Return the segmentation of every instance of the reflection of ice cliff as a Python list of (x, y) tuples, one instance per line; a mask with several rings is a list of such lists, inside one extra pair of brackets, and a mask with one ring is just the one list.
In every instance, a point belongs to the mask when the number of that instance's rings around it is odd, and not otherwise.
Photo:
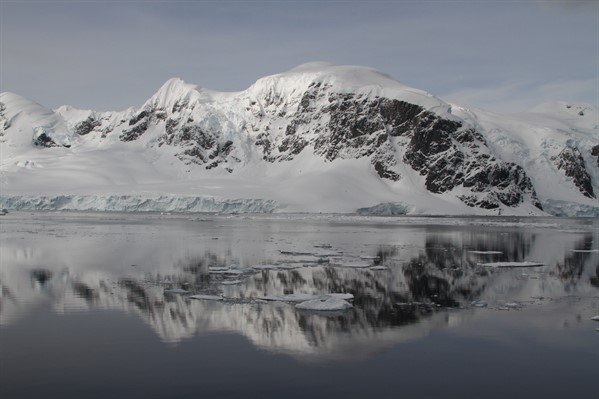
[[(365, 354), (380, 350), (397, 342), (422, 336), (432, 330), (457, 323), (470, 313), (455, 308), (466, 307), (475, 299), (526, 301), (535, 296), (583, 294), (596, 290), (591, 283), (599, 278), (596, 268), (598, 254), (572, 252), (568, 249), (586, 249), (592, 240), (592, 234), (572, 234), (562, 248), (555, 249), (554, 241), (532, 234), (519, 233), (486, 235), (473, 232), (458, 237), (454, 234), (430, 234), (416, 250), (388, 245), (380, 245), (371, 259), (361, 261), (388, 267), (382, 270), (345, 267), (360, 256), (346, 252), (337, 256), (280, 255), (278, 259), (268, 259), (275, 265), (270, 269), (255, 270), (245, 265), (241, 277), (209, 272), (211, 268), (226, 268), (237, 261), (228, 255), (208, 252), (204, 255), (187, 257), (166, 268), (167, 272), (138, 272), (126, 277), (71, 266), (50, 268), (17, 267), (31, 257), (34, 263), (42, 260), (16, 246), (4, 246), (4, 265), (1, 277), (1, 324), (7, 324), (31, 308), (48, 304), (58, 312), (98, 309), (117, 310), (138, 314), (165, 342), (176, 342), (199, 333), (214, 331), (231, 331), (243, 334), (257, 346), (271, 350), (300, 355), (335, 357)], [(299, 311), (291, 304), (279, 302), (264, 303), (255, 299), (264, 295), (316, 294), (345, 291), (354, 295), (353, 309), (338, 314), (321, 314)], [(501, 252), (500, 259), (520, 260), (543, 253), (551, 260), (546, 267), (524, 273), (520, 270), (490, 270), (476, 265), (487, 255), (475, 255), (470, 250), (483, 249)], [(165, 295), (164, 288), (181, 288), (195, 293), (222, 294), (226, 299), (221, 302), (194, 300), (184, 295)], [(233, 278), (243, 280), (239, 285), (222, 285)], [(311, 263), (313, 258), (327, 259), (326, 263)]]

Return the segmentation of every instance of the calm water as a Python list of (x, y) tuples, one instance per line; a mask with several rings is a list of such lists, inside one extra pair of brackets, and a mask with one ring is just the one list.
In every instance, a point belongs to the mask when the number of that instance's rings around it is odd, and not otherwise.
[[(599, 221), (590, 219), (438, 218), (364, 218), (345, 216), (298, 215), (254, 216), (37, 213), (12, 213), (1, 218), (0, 319), (0, 395), (4, 398), (221, 398), (335, 398), (561, 398), (596, 397), (599, 387), (599, 323), (590, 319), (599, 313), (599, 251)], [(291, 302), (263, 300), (276, 295), (353, 293), (352, 309), (334, 312), (298, 311)], [(543, 263), (541, 267), (493, 268), (481, 263), (533, 261)], [(189, 299), (194, 293), (223, 297), (221, 301)]]

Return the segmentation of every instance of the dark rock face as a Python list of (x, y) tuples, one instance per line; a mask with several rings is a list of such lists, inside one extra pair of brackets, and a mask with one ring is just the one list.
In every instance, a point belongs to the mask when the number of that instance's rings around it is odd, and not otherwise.
[(126, 142), (135, 140), (139, 138), (148, 128), (154, 114), (154, 110), (143, 110), (138, 114), (131, 118), (127, 124), (132, 127), (128, 129), (123, 130), (119, 138), (122, 141)]
[(39, 134), (33, 141), (34, 146), (50, 148), (51, 147), (58, 147), (59, 145), (53, 140), (44, 132), (44, 133)]
[[(333, 90), (329, 84), (316, 82), (311, 84), (299, 99), (282, 98), (275, 90), (267, 91), (261, 98), (248, 100), (245, 110), (248, 114), (242, 130), (252, 138), (263, 159), (268, 162), (290, 161), (307, 148), (330, 162), (340, 159), (368, 158), (373, 171), (381, 178), (390, 181), (399, 181), (402, 177), (397, 163), (401, 160), (424, 177), (424, 184), (430, 192), (441, 194), (461, 187), (466, 193), (459, 196), (468, 206), (491, 209), (503, 206), (516, 206), (528, 199), (541, 208), (530, 180), (520, 166), (495, 159), (480, 132), (455, 120), (445, 119), (417, 105), (398, 100), (358, 93), (340, 93)], [(164, 124), (165, 133), (158, 139), (158, 144), (182, 148), (175, 156), (186, 163), (202, 165), (209, 170), (222, 164), (229, 172), (239, 160), (235, 156), (235, 144), (226, 138), (223, 125), (193, 120), (193, 105), (181, 100), (168, 109), (151, 108), (143, 110), (128, 121), (130, 127), (122, 132), (120, 138), (124, 141), (136, 140), (153, 124)], [(218, 120), (226, 120), (227, 116), (221, 113)]]
[(592, 146), (591, 154), (596, 157), (597, 157), (597, 167), (599, 167), (599, 144), (593, 147)]
[(556, 156), (552, 158), (558, 169), (563, 170), (565, 175), (571, 178), (574, 183), (583, 195), (590, 198), (595, 198), (591, 178), (586, 169), (584, 160), (578, 148), (572, 147), (566, 147)]
[(6, 110), (6, 105), (2, 102), (0, 102), (0, 137), (4, 136), (4, 131), (8, 129), (10, 126), (10, 124), (5, 114)]
[(95, 119), (91, 116), (90, 115), (87, 119), (79, 123), (74, 126), (74, 132), (79, 135), (86, 135), (93, 131), (97, 127), (101, 126), (101, 122)]
[[(209, 131), (193, 124), (193, 120), (186, 122), (181, 125), (178, 119), (166, 119), (165, 134), (159, 138), (159, 145), (168, 145), (183, 148), (183, 151), (176, 154), (177, 158), (188, 164), (206, 165), (206, 169), (211, 169), (226, 161), (227, 157), (233, 148), (233, 142), (229, 140), (222, 142), (220, 131)], [(173, 108), (177, 107), (177, 102)]]
[(125, 142), (132, 141), (137, 139), (147, 130), (148, 126), (148, 122), (144, 120), (140, 122), (140, 123), (129, 129), (123, 130), (120, 136), (120, 140)]
[(31, 273), (31, 278), (35, 281), (41, 285), (45, 285), (46, 282), (51, 279), (51, 278), (53, 274), (50, 270), (44, 269), (34, 269)]
[[(491, 209), (501, 205), (514, 206), (522, 203), (528, 195), (537, 207), (541, 208), (531, 181), (520, 166), (498, 160), (492, 156), (482, 135), (472, 128), (463, 127), (460, 122), (444, 119), (416, 105), (397, 100), (363, 95), (329, 92), (327, 85), (313, 84), (304, 94), (291, 120), (285, 130), (285, 139), (277, 146), (278, 137), (270, 133), (274, 129), (268, 129), (259, 135), (256, 144), (262, 148), (264, 159), (271, 161), (292, 159), (295, 154), (312, 144), (315, 153), (330, 161), (341, 158), (354, 158), (369, 157), (374, 170), (382, 178), (394, 181), (402, 179), (396, 168), (398, 156), (395, 148), (400, 147), (404, 151), (403, 161), (424, 176), (427, 189), (435, 193), (443, 193), (461, 186), (469, 189), (474, 195), (463, 196), (463, 201), (470, 206), (479, 206)], [(296, 147), (289, 147), (290, 137), (304, 137)], [(313, 102), (326, 100), (327, 106), (319, 107)]]

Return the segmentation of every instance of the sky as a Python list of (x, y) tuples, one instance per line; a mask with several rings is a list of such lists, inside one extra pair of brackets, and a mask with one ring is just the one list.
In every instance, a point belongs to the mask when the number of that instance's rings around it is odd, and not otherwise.
[(285, 71), (305, 62), (320, 61), (374, 67), (408, 85), (425, 90), (447, 101), (503, 112), (521, 111), (543, 102), (561, 100), (599, 105), (599, 1), (454, 0), (416, 1), (111, 1), (52, 1), (0, 0), (0, 91), (12, 91), (52, 108), (65, 104), (100, 110), (118, 110), (143, 104), (167, 79), (175, 76), (207, 88), (224, 91), (244, 90), (260, 77)]

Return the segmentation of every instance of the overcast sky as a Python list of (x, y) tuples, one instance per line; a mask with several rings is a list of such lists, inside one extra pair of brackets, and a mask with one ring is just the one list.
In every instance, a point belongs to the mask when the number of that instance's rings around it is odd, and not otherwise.
[(0, 91), (12, 91), (51, 107), (68, 104), (83, 108), (110, 110), (141, 104), (156, 91), (165, 80), (174, 76), (210, 89), (233, 91), (245, 89), (261, 76), (281, 72), (308, 61), (329, 61), (340, 64), (364, 65), (376, 68), (411, 86), (423, 89), (449, 101), (501, 111), (517, 111), (545, 101), (562, 100), (597, 104), (599, 52), (599, 1), (482, 1), (308, 2), (274, 1), (268, 2), (118, 1), (39, 1), (33, 2), (1, 0)]

